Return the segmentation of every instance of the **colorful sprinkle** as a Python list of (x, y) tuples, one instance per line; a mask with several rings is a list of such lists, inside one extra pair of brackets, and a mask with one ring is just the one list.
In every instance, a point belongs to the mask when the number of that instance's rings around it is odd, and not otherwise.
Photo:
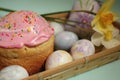
[(29, 26), (27, 29), (28, 32), (31, 32), (31, 28)]

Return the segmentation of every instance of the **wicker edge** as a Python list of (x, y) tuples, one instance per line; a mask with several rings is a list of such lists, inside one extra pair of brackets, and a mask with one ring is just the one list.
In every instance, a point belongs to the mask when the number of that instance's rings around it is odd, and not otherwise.
[(120, 45), (116, 47), (110, 49), (104, 50), (93, 55), (87, 57), (87, 59), (89, 59), (86, 64), (86, 59), (84, 58), (71, 62), (61, 66), (57, 67), (53, 69), (47, 70), (33, 75), (25, 79), (22, 80), (63, 80), (79, 74), (87, 71), (101, 66), (107, 63), (120, 59)]

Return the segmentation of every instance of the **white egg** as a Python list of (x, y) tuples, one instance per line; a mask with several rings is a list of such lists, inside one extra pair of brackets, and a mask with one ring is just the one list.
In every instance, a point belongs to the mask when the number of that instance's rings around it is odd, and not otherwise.
[(54, 29), (54, 33), (55, 35), (59, 33), (60, 32), (64, 31), (64, 28), (62, 24), (55, 22), (50, 22), (50, 26)]
[(56, 35), (55, 40), (55, 49), (58, 50), (69, 50), (72, 46), (78, 39), (78, 37), (75, 33), (68, 31), (64, 31)]
[(72, 46), (71, 50), (71, 54), (74, 60), (75, 60), (88, 56), (93, 55), (95, 52), (95, 48), (91, 41), (90, 41), (86, 39), (82, 39), (78, 41)]
[(46, 62), (45, 69), (46, 67), (46, 71), (48, 69), (54, 68), (58, 66), (62, 65), (66, 63), (68, 63), (72, 61), (73, 61), (73, 59), (71, 55), (67, 52), (63, 50), (58, 50), (54, 52), (53, 52), (48, 58)]
[(29, 75), (25, 68), (22, 67), (18, 65), (12, 65), (7, 67), (6, 67), (1, 70), (0, 73), (0, 80), (20, 80), (29, 76)]

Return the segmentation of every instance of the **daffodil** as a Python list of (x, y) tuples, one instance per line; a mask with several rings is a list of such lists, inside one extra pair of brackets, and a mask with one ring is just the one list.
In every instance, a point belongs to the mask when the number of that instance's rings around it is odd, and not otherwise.
[(112, 23), (118, 19), (116, 18), (118, 18), (116, 14), (110, 11), (111, 8), (114, 2), (114, 0), (106, 0), (108, 1), (104, 2), (100, 9), (93, 20), (91, 24), (93, 27), (93, 28), (96, 32), (92, 35), (91, 40), (96, 46), (100, 46), (101, 44), (104, 45), (105, 48), (110, 48), (114, 47), (118, 45), (120, 45), (120, 41), (119, 36), (120, 38), (119, 34), (120, 36), (119, 31), (119, 29), (115, 28), (113, 24)]

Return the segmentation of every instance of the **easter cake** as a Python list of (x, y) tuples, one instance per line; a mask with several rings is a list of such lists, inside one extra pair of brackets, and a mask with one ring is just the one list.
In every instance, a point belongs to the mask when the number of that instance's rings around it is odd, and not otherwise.
[(45, 61), (48, 56), (53, 52), (54, 46), (54, 33), (53, 35), (54, 30), (50, 26), (46, 20), (36, 13), (31, 11), (15, 11), (17, 12), (12, 12), (7, 15), (4, 17), (0, 18), (0, 69), (1, 69), (7, 66), (12, 65), (20, 65), (27, 69), (27, 71), (30, 73), (28, 74), (33, 74), (38, 72), (41, 71)]

